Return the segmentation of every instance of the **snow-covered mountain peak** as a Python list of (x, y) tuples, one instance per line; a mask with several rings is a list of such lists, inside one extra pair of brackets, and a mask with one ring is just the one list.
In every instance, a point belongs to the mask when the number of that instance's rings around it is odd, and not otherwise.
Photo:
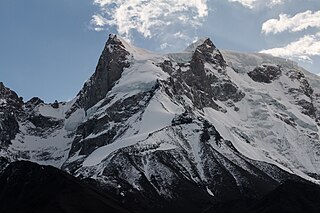
[(169, 53), (165, 55), (172, 61), (179, 63), (186, 63), (190, 62), (195, 55), (211, 55), (218, 53), (219, 55), (219, 51), (218, 50), (213, 43), (210, 38), (205, 37), (200, 39), (199, 39), (193, 43), (188, 46), (184, 51), (176, 53)]
[(106, 46), (112, 54), (115, 45), (117, 46), (121, 46), (124, 50), (130, 53), (130, 56), (128, 56), (128, 60), (130, 61), (135, 60), (142, 61), (154, 58), (158, 58), (161, 57), (161, 54), (159, 54), (137, 47), (129, 42), (123, 38), (119, 36), (112, 34), (110, 34)]
[(3, 105), (6, 102), (12, 102), (16, 104), (17, 105), (22, 105), (23, 101), (22, 100), (15, 92), (8, 88), (2, 83), (4, 82), (0, 82), (0, 99)]
[[(128, 52), (133, 49), (134, 49), (134, 46), (133, 46), (128, 43), (124, 39), (113, 34), (110, 34), (105, 44), (105, 47), (100, 57), (99, 62), (102, 57), (104, 60), (108, 60), (108, 58), (104, 58), (104, 56), (109, 55), (117, 54), (120, 52)], [(128, 58), (129, 60), (129, 57)]]
[(29, 101), (19, 110), (13, 113), (5, 108), (0, 125), (0, 142), (6, 146), (0, 147), (0, 152), (11, 156), (10, 160), (23, 159), (56, 166), (78, 177), (95, 179), (108, 189), (114, 190), (126, 200), (128, 195), (143, 201), (146, 197), (154, 199), (173, 199), (177, 197), (185, 198), (186, 194), (182, 189), (196, 191), (203, 199), (235, 200), (248, 195), (259, 196), (288, 178), (302, 178), (316, 182), (320, 179), (320, 147), (319, 142), (320, 108), (320, 80), (290, 61), (262, 54), (237, 53), (228, 51), (219, 51), (209, 38), (203, 39), (190, 46), (186, 52), (160, 55), (135, 47), (119, 37), (110, 35), (94, 73), (73, 100), (67, 103), (46, 104), (36, 98)]
[(204, 44), (208, 44), (210, 45), (212, 44), (212, 40), (211, 42), (210, 38), (206, 37), (202, 37), (204, 38), (201, 38), (197, 40), (188, 46), (184, 51), (185, 52), (195, 52), (198, 47)]
[(106, 94), (111, 90), (115, 83), (119, 80), (124, 69), (125, 68), (130, 66), (131, 58), (131, 53), (127, 49), (127, 45), (124, 40), (120, 39), (115, 35), (110, 35), (108, 40), (105, 45), (105, 47), (99, 59), (98, 64), (94, 73), (90, 78), (84, 85), (82, 89), (78, 94), (75, 102), (69, 114), (80, 108), (84, 108), (86, 110), (98, 103), (101, 99), (105, 98)]

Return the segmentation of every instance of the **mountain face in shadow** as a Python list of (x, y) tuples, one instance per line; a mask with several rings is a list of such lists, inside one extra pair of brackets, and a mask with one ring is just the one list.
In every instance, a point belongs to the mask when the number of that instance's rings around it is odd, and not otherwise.
[(83, 213), (91, 212), (100, 213), (126, 213), (130, 212), (122, 208), (120, 204), (107, 195), (99, 191), (93, 187), (81, 181), (62, 171), (50, 166), (44, 166), (25, 161), (11, 163), (0, 176), (0, 212), (3, 213)]
[(286, 182), (270, 193), (265, 196), (260, 200), (250, 207), (246, 212), (251, 213), (261, 213), (259, 212), (267, 213), (271, 213), (275, 212), (282, 213), (301, 213), (305, 212), (312, 213), (320, 213), (320, 189), (319, 185), (313, 184), (309, 182), (286, 181)]

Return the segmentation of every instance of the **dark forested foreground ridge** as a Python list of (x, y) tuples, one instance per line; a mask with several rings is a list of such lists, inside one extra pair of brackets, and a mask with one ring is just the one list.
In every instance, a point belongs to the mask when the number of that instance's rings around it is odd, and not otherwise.
[[(118, 213), (140, 212), (140, 210), (131, 209), (131, 211), (125, 209), (126, 204), (118, 202), (116, 196), (108, 194), (94, 184), (94, 180), (80, 180), (62, 171), (50, 166), (43, 166), (26, 161), (20, 161), (9, 164), (0, 176), (0, 212), (7, 213), (29, 212), (36, 213), (82, 213), (91, 212), (100, 213), (111, 212)], [(318, 213), (320, 210), (320, 188), (318, 185), (306, 182), (307, 181), (286, 181), (278, 187), (265, 195), (259, 199), (252, 199), (246, 198), (226, 202), (207, 199), (202, 200), (202, 206), (197, 206), (196, 203), (162, 203), (155, 204), (153, 212), (199, 212), (199, 208), (204, 210), (200, 212), (235, 212), (258, 213), (263, 212), (267, 213), (282, 212), (301, 213), (299, 212)], [(190, 195), (190, 201), (198, 199), (194, 195)]]
[(50, 166), (43, 166), (26, 161), (18, 161), (10, 164), (0, 176), (0, 212), (4, 213), (9, 212), (15, 213), (22, 212), (43, 213), (47, 212), (58, 213), (62, 212), (75, 213), (81, 213), (94, 212), (99, 213), (112, 212), (125, 213), (129, 212), (124, 209), (119, 203), (109, 196), (86, 183), (62, 171)]
[(320, 102), (320, 79), (291, 61), (266, 55), (221, 51), (207, 38), (201, 39), (182, 52), (160, 55), (132, 46), (116, 36), (110, 35), (94, 73), (74, 99), (68, 102), (45, 103), (36, 97), (25, 102), (13, 91), (0, 82), (0, 212), (136, 212), (140, 213), (163, 212), (319, 212), (320, 152), (319, 132)]

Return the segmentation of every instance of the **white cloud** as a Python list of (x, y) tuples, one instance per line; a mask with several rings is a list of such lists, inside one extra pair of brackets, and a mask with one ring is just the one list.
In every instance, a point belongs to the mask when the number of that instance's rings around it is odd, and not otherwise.
[(318, 33), (314, 35), (306, 35), (296, 41), (291, 43), (284, 47), (265, 50), (259, 51), (262, 53), (270, 54), (275, 56), (301, 60), (307, 62), (312, 62), (311, 56), (320, 56), (320, 33)]
[[(262, 24), (262, 33), (267, 34), (276, 34), (287, 31), (292, 33), (306, 30), (310, 28), (314, 28), (318, 33), (314, 34), (308, 33), (294, 41), (283, 47), (270, 49), (260, 51), (263, 53), (271, 54), (271, 55), (299, 60), (312, 63), (312, 56), (320, 56), (320, 32), (318, 31), (320, 28), (320, 11), (313, 12), (309, 10), (299, 13), (293, 16), (286, 14), (280, 14), (278, 19), (271, 19)], [(304, 32), (307, 33), (308, 31)]]
[[(94, 30), (96, 27), (99, 31), (100, 29), (112, 26), (117, 28), (118, 34), (128, 39), (132, 38), (132, 33), (137, 32), (146, 38), (151, 38), (159, 36), (165, 33), (170, 33), (179, 37), (179, 35), (186, 35), (198, 27), (202, 25), (203, 21), (208, 15), (208, 8), (206, 0), (94, 0), (94, 3), (100, 7), (100, 11), (92, 17), (91, 23)], [(161, 43), (165, 44), (168, 42), (162, 39)], [(169, 44), (165, 45), (162, 45), (162, 48), (169, 46)], [(194, 35), (189, 35), (191, 39)]]
[(231, 2), (237, 2), (248, 8), (252, 9), (256, 0), (228, 0)]
[(107, 24), (108, 21), (103, 17), (101, 15), (97, 14), (98, 15), (93, 15), (91, 21), (91, 23), (95, 25), (95, 26), (100, 28)]
[(266, 2), (270, 5), (268, 6), (274, 7), (272, 6), (278, 5), (285, 4), (283, 3), (287, 0), (270, 0)]
[(311, 28), (320, 28), (320, 11), (313, 12), (309, 10), (304, 12), (296, 14), (296, 15), (291, 17), (290, 15), (285, 14), (281, 14), (279, 15), (279, 19), (271, 19), (262, 24), (262, 32), (266, 34), (272, 33), (275, 34), (286, 31), (295, 32), (301, 31), (306, 29), (310, 27)]
[(245, 7), (252, 9), (260, 7), (270, 7), (270, 8), (276, 5), (282, 4), (287, 0), (227, 0), (230, 2), (237, 2), (244, 6)]
[(174, 37), (177, 38), (183, 38), (187, 36), (182, 33), (182, 32), (178, 32), (174, 34)]
[(162, 50), (168, 48), (166, 47), (170, 46), (166, 41), (164, 44), (163, 42), (160, 46), (160, 47)]

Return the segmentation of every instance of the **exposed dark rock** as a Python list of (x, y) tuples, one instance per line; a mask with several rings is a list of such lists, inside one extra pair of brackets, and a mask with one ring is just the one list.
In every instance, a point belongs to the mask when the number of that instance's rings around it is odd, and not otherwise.
[(5, 147), (9, 145), (19, 131), (19, 126), (17, 121), (13, 112), (9, 113), (5, 113), (0, 113), (0, 147), (4, 146)]
[(1, 81), (0, 84), (0, 98), (1, 102), (0, 107), (0, 147), (4, 146), (5, 147), (9, 145), (19, 131), (18, 119), (19, 115), (23, 113), (22, 106), (23, 106), (23, 102), (21, 98), (19, 98), (15, 92), (4, 86), (4, 85)]
[(87, 155), (91, 153), (96, 149), (102, 146), (112, 143), (112, 142), (117, 134), (117, 128), (113, 128), (104, 134), (97, 136), (94, 138), (85, 139), (80, 143), (82, 144), (80, 153), (78, 154), (83, 155)]
[[(197, 108), (201, 109), (205, 107), (211, 107), (220, 111), (225, 111), (222, 107), (217, 104), (215, 100), (225, 101), (230, 100), (237, 102), (241, 100), (246, 95), (238, 89), (237, 85), (233, 83), (227, 75), (225, 70), (226, 68), (226, 63), (221, 53), (214, 45), (210, 39), (206, 39), (203, 43), (197, 47), (193, 53), (190, 63), (182, 64), (178, 65), (187, 71), (182, 71), (180, 67), (176, 71), (171, 61), (167, 60), (158, 65), (165, 71), (172, 76), (167, 83), (169, 87), (173, 89), (172, 92), (175, 96), (187, 96)], [(212, 67), (217, 73), (213, 73), (212, 71), (207, 69), (205, 65), (206, 63), (210, 63)], [(170, 95), (169, 92), (166, 93)]]
[(224, 82), (222, 83), (217, 85), (212, 88), (213, 90), (213, 94), (215, 98), (221, 101), (233, 100), (234, 102), (238, 102), (242, 100), (243, 99), (245, 95), (243, 92), (239, 91), (238, 87), (233, 83), (231, 82)]
[(317, 110), (312, 103), (307, 101), (304, 99), (297, 101), (297, 104), (303, 108), (302, 113), (303, 113), (309, 116), (310, 117), (315, 118), (316, 116), (316, 114), (315, 114)]
[(73, 110), (78, 107), (82, 107), (86, 110), (93, 106), (106, 96), (116, 82), (120, 78), (124, 68), (126, 68), (130, 66), (129, 58), (130, 54), (125, 48), (121, 40), (114, 35), (110, 35), (109, 38), (101, 55), (95, 72), (91, 78), (84, 84), (83, 88), (78, 95), (80, 97), (75, 104)]
[(171, 61), (170, 60), (166, 60), (162, 63), (158, 65), (162, 68), (163, 72), (164, 71), (170, 75), (172, 74), (174, 70), (173, 69), (173, 65)]
[[(80, 181), (50, 167), (36, 165), (25, 162), (10, 165), (8, 160), (0, 157), (0, 212), (22, 212), (22, 208), (28, 212), (115, 212), (104, 208), (119, 208), (114, 199), (129, 209), (140, 213), (159, 212), (246, 212), (260, 212), (266, 197), (285, 180), (299, 178), (271, 164), (247, 158), (236, 149), (238, 140), (250, 147), (258, 146), (255, 139), (255, 129), (251, 131), (250, 127), (257, 126), (258, 137), (266, 135), (286, 148), (287, 136), (277, 140), (276, 134), (267, 129), (274, 120), (278, 124), (277, 118), (292, 127), (283, 126), (291, 130), (299, 125), (298, 134), (304, 133), (313, 147), (313, 140), (318, 141), (319, 137), (316, 126), (299, 120), (289, 109), (298, 104), (303, 112), (313, 118), (317, 117), (317, 96), (302, 72), (289, 71), (288, 76), (292, 80), (295, 88), (289, 88), (292, 84), (287, 85), (288, 79), (281, 78), (277, 83), (288, 91), (291, 97), (273, 97), (273, 93), (269, 95), (259, 87), (259, 91), (245, 84), (236, 85), (235, 75), (241, 77), (244, 72), (240, 71), (236, 75), (228, 65), (219, 51), (208, 38), (193, 50), (184, 54), (182, 58), (172, 56), (161, 63), (157, 60), (158, 66), (171, 76), (167, 79), (157, 80), (152, 88), (134, 95), (130, 93), (119, 98), (116, 94), (109, 93), (121, 77), (123, 70), (130, 66), (130, 54), (121, 40), (114, 36), (110, 36), (104, 49), (94, 74), (79, 93), (76, 102), (67, 114), (67, 118), (80, 107), (86, 110), (84, 119), (82, 112), (64, 120), (41, 115), (37, 106), (43, 105), (56, 112), (38, 98), (33, 98), (24, 105), (21, 98), (0, 84), (0, 102), (0, 151), (4, 150), (19, 131), (19, 124), (24, 127), (17, 138), (23, 145), (27, 145), (23, 138), (28, 136), (39, 137), (40, 140), (62, 135), (66, 141), (65, 151), (53, 146), (46, 147), (42, 150), (18, 150), (19, 154), (7, 152), (9, 157), (46, 161), (53, 158), (52, 152), (65, 154), (56, 157), (63, 161), (67, 151), (70, 157), (63, 164), (62, 169), (84, 180)], [(247, 74), (256, 82), (270, 83), (280, 78), (283, 72), (287, 73), (290, 68), (263, 64)], [(84, 160), (97, 149), (113, 143), (118, 147), (109, 154), (103, 153), (96, 162), (96, 166), (85, 166)], [(230, 137), (224, 132), (226, 138), (235, 137), (236, 141), (226, 141), (218, 131), (225, 124), (221, 119), (226, 109), (238, 111), (242, 112), (230, 111), (230, 119), (236, 118), (235, 125), (227, 120)], [(161, 127), (146, 131), (143, 127), (150, 123), (149, 112), (160, 109), (160, 116), (155, 116), (154, 123), (161, 119)], [(162, 123), (161, 113), (165, 110), (172, 116), (172, 112), (177, 113), (171, 121), (165, 116)], [(216, 119), (223, 122), (216, 127), (208, 121)], [(64, 104), (56, 101), (50, 107), (58, 108)], [(98, 191), (85, 183), (100, 187), (104, 192)], [(319, 175), (312, 173), (308, 176), (319, 179)], [(219, 111), (212, 115), (209, 107)], [(304, 204), (313, 206), (313, 200)], [(68, 132), (57, 131), (65, 127)], [(248, 98), (244, 100), (245, 94), (240, 87), (246, 92)], [(268, 119), (268, 122), (260, 122), (260, 119)], [(276, 205), (273, 200), (269, 206)], [(319, 153), (315, 149), (314, 156)]]
[[(133, 115), (137, 113), (143, 113), (144, 108), (145, 108), (153, 96), (155, 92), (159, 86), (157, 82), (156, 84), (150, 91), (139, 93), (126, 99), (117, 101), (112, 105), (104, 112), (104, 116), (100, 116), (100, 118), (96, 118), (94, 117), (79, 126), (76, 133), (77, 137), (73, 141), (69, 156), (71, 156), (76, 152), (81, 149), (81, 154), (88, 155), (98, 147), (109, 144), (113, 142), (117, 136), (121, 136), (122, 133), (130, 127), (124, 125), (123, 123), (129, 118)], [(105, 133), (92, 137), (94, 138), (87, 138), (90, 134), (94, 135), (99, 133), (104, 132)], [(109, 103), (107, 102), (101, 104), (101, 107)], [(110, 122), (114, 123), (112, 127), (110, 126)], [(108, 99), (109, 102), (113, 99)]]
[(241, 138), (247, 143), (250, 144), (254, 139), (250, 137), (242, 131), (236, 127), (234, 127), (230, 130), (239, 136)]
[(309, 83), (308, 80), (304, 79), (303, 78), (300, 82), (301, 86), (300, 84), (300, 87), (305, 95), (309, 97), (310, 98), (312, 98), (313, 92), (314, 92)]
[(219, 67), (223, 68), (227, 65), (221, 53), (212, 42), (208, 37), (202, 44), (197, 47), (194, 53), (192, 58), (191, 65), (192, 69), (197, 76), (197, 73), (203, 73), (200, 71), (204, 71), (202, 66), (197, 66), (200, 64), (204, 65), (205, 61), (213, 64), (217, 64)]
[(300, 82), (300, 88), (304, 94), (310, 98), (312, 97), (313, 91), (313, 90), (310, 85), (308, 81), (305, 77), (304, 73), (298, 70), (290, 70), (287, 74), (287, 75), (292, 81), (296, 80)]
[[(17, 94), (13, 91), (6, 87), (4, 85), (1, 81), (0, 84), (0, 98), (6, 100), (7, 104), (7, 109), (8, 107), (8, 106), (13, 109), (17, 109), (17, 110), (21, 108), (23, 104), (22, 98), (19, 98)], [(1, 104), (0, 107), (1, 109)]]
[(193, 120), (193, 116), (186, 111), (185, 112), (181, 114), (176, 116), (172, 121), (172, 126), (186, 124), (192, 123)]
[(39, 114), (40, 115), (32, 115), (29, 117), (28, 118), (29, 121), (32, 122), (35, 126), (43, 129), (50, 128), (55, 128), (63, 124), (63, 122), (62, 120), (58, 120), (53, 118), (43, 116)]
[(203, 121), (203, 125), (202, 134), (200, 136), (200, 141), (204, 143), (210, 140), (211, 136), (214, 136), (216, 145), (218, 145), (218, 147), (223, 139), (222, 137), (212, 124), (211, 124), (206, 120)]
[(34, 107), (44, 103), (44, 101), (37, 97), (34, 97), (32, 98), (28, 101), (25, 103), (26, 108), (34, 108)]
[(51, 105), (54, 109), (58, 109), (59, 108), (59, 104), (57, 100), (54, 100), (56, 101), (52, 104)]
[[(293, 81), (295, 80), (300, 82), (300, 88), (301, 92), (310, 98), (312, 98), (313, 92), (314, 92), (310, 85), (308, 81), (305, 77), (304, 73), (298, 70), (291, 70), (287, 72), (287, 76)], [(291, 88), (289, 89), (293, 90), (296, 88)], [(291, 92), (293, 92), (292, 90)]]
[[(316, 121), (320, 126), (319, 120), (320, 116), (320, 112), (315, 105), (317, 102), (318, 97), (317, 94), (314, 94), (314, 91), (310, 85), (303, 72), (299, 70), (291, 70), (286, 73), (286, 74), (291, 80), (300, 83), (300, 87), (298, 88), (290, 88), (288, 89), (288, 93), (294, 98), (297, 105), (301, 106), (301, 112), (316, 120)], [(307, 101), (303, 95), (308, 96)]]
[(280, 66), (264, 65), (260, 66), (262, 67), (258, 67), (253, 70), (254, 71), (248, 72), (248, 74), (251, 79), (257, 82), (266, 83), (270, 83), (280, 77), (282, 73), (281, 68)]
[[(203, 176), (208, 177), (208, 183), (204, 185), (195, 181), (199, 175), (198, 171), (193, 164), (192, 159), (186, 151), (180, 148), (169, 151), (156, 151), (152, 154), (144, 156), (140, 152), (147, 152), (155, 148), (149, 144), (142, 148), (139, 144), (117, 150), (112, 156), (104, 160), (105, 165), (100, 186), (112, 194), (127, 207), (137, 212), (157, 212), (170, 211), (177, 212), (181, 211), (186, 212), (219, 212), (216, 207), (227, 201), (231, 202), (235, 200), (245, 200), (250, 202), (245, 204), (241, 203), (242, 207), (248, 207), (249, 204), (263, 197), (263, 196), (276, 188), (281, 180), (289, 178), (291, 175), (274, 166), (261, 162), (262, 166), (254, 164), (244, 157), (233, 147), (234, 152), (238, 157), (236, 161), (242, 165), (246, 165), (247, 170), (239, 167), (236, 162), (233, 162), (212, 148), (210, 144), (211, 138), (215, 142), (219, 142), (218, 146), (221, 147), (225, 142), (216, 130), (210, 123), (203, 121), (203, 132), (210, 136), (200, 144), (199, 156), (204, 164)], [(178, 130), (186, 123), (174, 126), (175, 130), (175, 135), (182, 137)], [(153, 166), (149, 167), (148, 173), (145, 173), (143, 168), (146, 161)], [(130, 183), (132, 174), (135, 174), (135, 187)], [(207, 191), (205, 185), (213, 192), (215, 197), (210, 196)], [(166, 190), (168, 197), (158, 194), (161, 190)], [(271, 172), (273, 171), (279, 176), (275, 179), (271, 178), (275, 175)], [(260, 168), (266, 168), (271, 174), (267, 173)], [(194, 169), (190, 172), (185, 169), (189, 167)], [(172, 181), (167, 182), (165, 178), (168, 176)], [(118, 187), (113, 186), (114, 182), (118, 184)], [(181, 164), (181, 159), (184, 159), (184, 164)], [(251, 172), (247, 172), (249, 168)]]
[(288, 116), (284, 114), (279, 114), (281, 115), (275, 114), (276, 117), (284, 122), (289, 125), (293, 127), (295, 127), (298, 125), (294, 122), (296, 121), (291, 117)]

